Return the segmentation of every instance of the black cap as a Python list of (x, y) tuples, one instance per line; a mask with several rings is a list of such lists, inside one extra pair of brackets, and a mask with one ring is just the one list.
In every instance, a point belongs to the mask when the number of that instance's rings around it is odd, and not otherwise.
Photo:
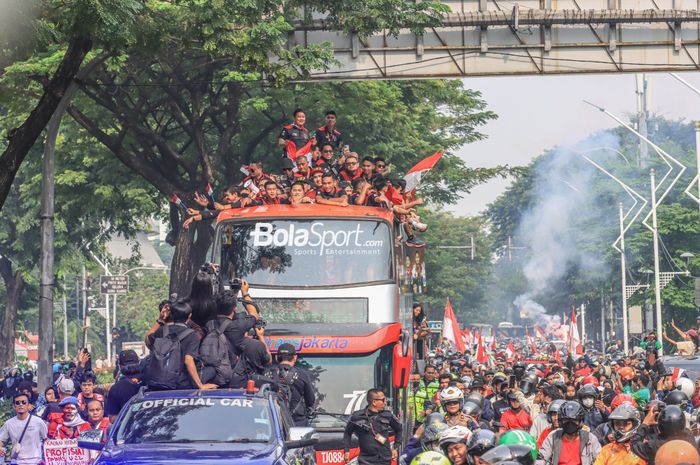
[(294, 168), (294, 164), (292, 160), (290, 158), (286, 157), (283, 159), (282, 160), (281, 165), (281, 169), (292, 169)]
[(289, 343), (285, 343), (280, 345), (277, 351), (277, 355), (296, 355), (296, 351), (295, 346)]
[(513, 392), (509, 392), (507, 396), (507, 398), (509, 401), (512, 400), (518, 400), (518, 396)]
[(119, 365), (127, 365), (136, 363), (136, 364), (140, 362), (139, 358), (137, 354), (134, 350), (128, 349), (130, 350), (124, 350), (120, 352), (118, 360)]

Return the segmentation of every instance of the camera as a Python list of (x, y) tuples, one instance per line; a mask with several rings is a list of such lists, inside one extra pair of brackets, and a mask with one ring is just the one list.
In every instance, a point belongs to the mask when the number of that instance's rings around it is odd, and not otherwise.
[(256, 330), (260, 329), (264, 329), (266, 326), (266, 321), (262, 319), (258, 319), (255, 324), (255, 326), (248, 331), (249, 336), (250, 336), (255, 339), (259, 339), (257, 335)]
[(235, 291), (236, 292), (240, 291), (242, 283), (240, 278), (234, 278), (229, 281), (229, 282), (231, 290)]

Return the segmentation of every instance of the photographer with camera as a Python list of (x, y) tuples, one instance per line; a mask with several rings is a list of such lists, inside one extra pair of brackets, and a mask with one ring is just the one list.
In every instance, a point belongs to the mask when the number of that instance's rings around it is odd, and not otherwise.
[(268, 347), (264, 340), (265, 326), (266, 324), (264, 320), (260, 319), (256, 321), (254, 327), (246, 333), (244, 338), (235, 348), (238, 354), (238, 360), (236, 364), (233, 368), (233, 374), (229, 387), (236, 388), (244, 388), (248, 380), (254, 380), (258, 382), (272, 361), (272, 357)]

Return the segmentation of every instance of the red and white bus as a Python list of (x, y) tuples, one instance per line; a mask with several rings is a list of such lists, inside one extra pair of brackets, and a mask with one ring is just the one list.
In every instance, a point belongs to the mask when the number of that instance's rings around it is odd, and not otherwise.
[[(294, 344), (300, 356), (299, 363), (310, 371), (314, 380), (318, 407), (312, 424), (324, 437), (318, 448), (317, 461), (320, 465), (342, 463), (342, 433), (348, 414), (365, 406), (366, 391), (372, 387), (382, 387), (390, 400), (389, 406), (398, 417), (407, 420), (404, 389), (407, 385), (411, 364), (412, 288), (424, 286), (425, 275), (422, 251), (402, 246), (399, 239), (399, 226), (391, 212), (379, 208), (355, 206), (343, 207), (312, 205), (275, 205), (226, 210), (218, 215), (212, 261), (220, 264), (222, 279), (245, 278), (267, 324), (266, 341), (272, 353), (283, 343)], [(405, 431), (410, 435), (411, 429), (407, 424)]]

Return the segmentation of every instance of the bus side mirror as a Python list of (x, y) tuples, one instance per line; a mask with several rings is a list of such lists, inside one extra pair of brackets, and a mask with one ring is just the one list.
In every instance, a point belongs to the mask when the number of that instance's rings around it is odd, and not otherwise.
[(392, 374), (392, 384), (394, 388), (405, 388), (408, 386), (411, 366), (412, 350), (409, 338), (408, 348), (404, 356), (404, 347), (403, 343), (396, 343), (393, 348), (392, 367), (393, 365)]

